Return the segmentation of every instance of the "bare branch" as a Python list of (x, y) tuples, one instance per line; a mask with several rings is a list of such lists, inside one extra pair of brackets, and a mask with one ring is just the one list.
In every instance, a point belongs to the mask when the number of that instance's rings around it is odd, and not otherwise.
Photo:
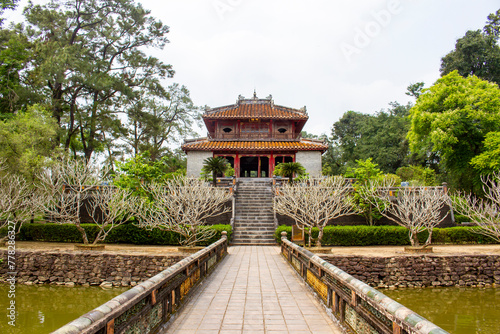
[(89, 199), (89, 195), (102, 181), (102, 176), (107, 174), (107, 169), (100, 169), (94, 165), (81, 160), (75, 160), (67, 159), (65, 160), (56, 162), (51, 168), (45, 170), (39, 174), (39, 189), (44, 194), (45, 202), (44, 208), (48, 220), (57, 223), (66, 223), (75, 225), (82, 235), (84, 244), (88, 244), (89, 242), (85, 231), (81, 225), (82, 210), (85, 202)]
[[(450, 203), (449, 196), (443, 188), (439, 187), (401, 187), (395, 188), (390, 184), (378, 181), (374, 181), (369, 184), (367, 193), (370, 196), (360, 193), (364, 198), (380, 211), (383, 216), (408, 229), (412, 246), (419, 246), (418, 233), (426, 230), (429, 231), (429, 236), (425, 242), (425, 246), (430, 245), (432, 238), (432, 232), (434, 227), (444, 220), (447, 214), (442, 215), (442, 209)], [(374, 192), (378, 197), (373, 197)]]
[(458, 213), (467, 217), (475, 224), (479, 227), (478, 232), (482, 234), (490, 237), (500, 242), (500, 172), (487, 176), (482, 176), (483, 190), (485, 194), (485, 198), (482, 199), (470, 194), (466, 195), (460, 194), (453, 198), (454, 208)]
[(90, 193), (86, 205), (87, 211), (95, 223), (99, 228), (98, 234), (93, 242), (93, 245), (104, 240), (112, 229), (128, 221), (131, 217), (133, 211), (131, 205), (131, 192), (123, 189), (111, 186), (98, 186)]
[[(32, 218), (32, 216), (41, 211), (42, 207), (42, 198), (39, 192), (30, 185), (26, 181), (23, 177), (17, 175), (5, 174), (0, 179), (0, 228), (12, 223), (16, 224), (16, 233), (18, 233), (23, 223)], [(7, 236), (0, 239), (0, 243), (6, 240)]]
[(157, 184), (155, 183), (144, 186), (145, 190), (150, 194), (153, 202), (149, 205), (140, 205), (140, 210), (136, 210), (135, 214), (140, 218), (139, 226), (151, 229), (158, 228), (179, 233), (182, 237), (181, 244), (191, 246), (195, 244), (210, 239), (215, 233), (215, 231), (204, 226), (205, 222), (207, 218), (225, 213), (232, 210), (224, 205), (232, 196), (226, 189), (214, 187), (198, 179), (191, 179), (184, 177), (177, 177), (163, 184)]
[(299, 228), (310, 227), (308, 228), (317, 227), (319, 230), (319, 235), (316, 244), (320, 247), (323, 234), (323, 230), (330, 220), (346, 215), (352, 212), (352, 204), (348, 195), (350, 187), (343, 177), (331, 177), (320, 180), (313, 180), (307, 183), (284, 184), (281, 187), (276, 189), (276, 194), (274, 202), (274, 209), (277, 213), (291, 217), (296, 223)]

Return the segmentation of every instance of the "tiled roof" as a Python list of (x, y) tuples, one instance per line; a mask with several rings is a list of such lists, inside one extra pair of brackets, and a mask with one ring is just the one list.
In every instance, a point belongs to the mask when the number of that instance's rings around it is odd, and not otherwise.
[(245, 99), (240, 97), (236, 104), (206, 110), (202, 117), (205, 119), (250, 119), (254, 118), (265, 119), (301, 120), (307, 121), (308, 117), (305, 108), (301, 109), (295, 109), (274, 104), (274, 102), (271, 98), (263, 99), (259, 99), (255, 98), (251, 99)]
[(205, 140), (202, 140), (184, 143), (181, 148), (185, 151), (320, 151), (325, 152), (328, 146), (320, 142), (304, 139), (300, 141), (220, 141), (203, 139)]

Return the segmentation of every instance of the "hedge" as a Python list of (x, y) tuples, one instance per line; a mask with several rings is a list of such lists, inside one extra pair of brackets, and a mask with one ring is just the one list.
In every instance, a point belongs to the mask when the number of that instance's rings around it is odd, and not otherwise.
[[(158, 229), (149, 230), (140, 228), (130, 222), (113, 228), (109, 233), (104, 242), (107, 243), (120, 243), (150, 245), (179, 245), (179, 236), (177, 233)], [(70, 224), (42, 223), (23, 224), (20, 233), (16, 236), (16, 240), (23, 241), (69, 242), (78, 243), (83, 243), (81, 234), (74, 225)], [(230, 225), (214, 225), (206, 227), (216, 229), (216, 234), (209, 240), (200, 244), (204, 246), (212, 243), (220, 239), (222, 231), (227, 231), (228, 237), (231, 238), (232, 230)], [(82, 224), (81, 226), (85, 229), (88, 239), (93, 242), (99, 230), (98, 226), (94, 224)], [(6, 227), (0, 230), (0, 235), (6, 235)]]
[[(367, 226), (359, 225), (357, 226), (328, 226), (324, 228), (324, 233), (322, 241), (322, 245), (327, 246), (361, 246), (384, 245), (410, 245), (408, 230), (400, 226)], [(483, 235), (476, 232), (478, 227), (471, 226), (463, 227), (437, 228), (433, 230), (432, 244), (490, 244), (498, 242), (492, 238)], [(279, 244), (281, 241), (281, 232), (286, 230), (288, 241), (291, 237), (292, 227), (283, 225), (278, 227), (275, 233), (275, 239)], [(424, 243), (428, 236), (428, 232), (424, 231), (418, 235), (420, 242)], [(312, 233), (312, 238), (317, 238), (319, 232), (317, 228), (313, 228)], [(306, 241), (308, 240), (308, 236), (306, 232)]]

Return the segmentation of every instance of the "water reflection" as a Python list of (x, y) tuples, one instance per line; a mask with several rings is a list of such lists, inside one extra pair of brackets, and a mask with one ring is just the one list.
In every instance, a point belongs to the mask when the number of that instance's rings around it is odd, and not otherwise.
[(469, 334), (473, 333), (490, 334), (496, 334), (500, 333), (500, 308), (496, 305), (500, 305), (500, 288), (425, 288), (423, 289), (412, 289), (382, 290), (383, 293), (402, 304), (411, 309), (432, 322), (453, 334)]
[[(36, 334), (48, 333), (79, 317), (81, 315), (91, 310), (127, 290), (127, 288), (116, 288), (105, 290), (98, 287), (75, 287), (71, 288), (60, 286), (34, 286), (16, 285), (16, 327), (13, 328), (7, 324), (6, 317), (6, 310), (1, 311), (0, 333), (25, 334), (23, 333)], [(5, 305), (9, 305), (10, 300), (7, 295), (8, 286), (4, 284), (0, 284), (0, 304), (3, 310)]]

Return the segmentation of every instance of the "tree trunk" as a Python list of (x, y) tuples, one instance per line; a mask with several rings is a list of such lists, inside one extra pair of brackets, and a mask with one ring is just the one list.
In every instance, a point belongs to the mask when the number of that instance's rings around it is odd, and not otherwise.
[(417, 234), (417, 232), (412, 230), (409, 230), (409, 231), (411, 246), (415, 247), (419, 247), (420, 246)]
[(317, 242), (316, 240), (316, 245), (317, 247), (321, 247), (322, 246), (321, 242), (323, 235), (323, 228), (319, 228), (319, 232)]
[(212, 173), (213, 182), (213, 186), (216, 187), (217, 185), (217, 174), (214, 170)]
[(429, 234), (424, 246), (425, 247), (429, 246), (431, 244), (432, 240), (433, 227), (432, 229), (432, 227), (428, 229), (428, 232)]
[(372, 226), (373, 226), (373, 221), (372, 210), (372, 206), (373, 205), (369, 204), (369, 225)]
[(83, 243), (86, 245), (90, 244), (89, 243), (86, 233), (83, 227), (81, 227), (79, 223), (77, 224), (75, 224), (75, 225), (77, 229), (82, 235)]

